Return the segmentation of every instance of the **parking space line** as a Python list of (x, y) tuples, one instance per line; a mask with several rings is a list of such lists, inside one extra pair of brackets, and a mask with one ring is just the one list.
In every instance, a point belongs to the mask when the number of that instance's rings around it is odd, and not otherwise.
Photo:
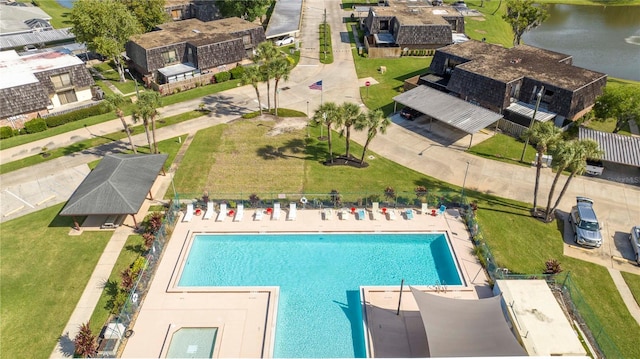
[(51, 200), (57, 197), (55, 196), (57, 195), (52, 195), (48, 197), (43, 200), (36, 203), (36, 206), (39, 206), (46, 202)]
[(36, 208), (35, 207), (21, 198), (17, 195), (13, 193), (7, 189), (5, 189), (5, 192), (11, 195), (20, 201), (32, 208)]
[(3, 215), (3, 217), (7, 217), (21, 210), (26, 206), (23, 205)]

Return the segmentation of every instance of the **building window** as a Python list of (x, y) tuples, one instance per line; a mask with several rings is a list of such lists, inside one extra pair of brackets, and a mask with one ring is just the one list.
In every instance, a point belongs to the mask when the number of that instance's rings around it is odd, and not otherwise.
[(58, 93), (59, 100), (62, 105), (70, 103), (77, 102), (77, 97), (75, 91), (74, 89)]
[(59, 89), (71, 86), (71, 82), (69, 73), (63, 73), (53, 76), (51, 76), (51, 80), (53, 84), (55, 89)]
[(169, 64), (177, 61), (177, 55), (175, 50), (171, 50), (162, 53), (162, 57), (165, 64)]
[(244, 46), (245, 45), (250, 45), (252, 44), (251, 39), (251, 34), (247, 34), (242, 37)]
[(381, 20), (380, 23), (380, 31), (389, 31), (389, 20)]
[(171, 16), (173, 20), (178, 20), (182, 19), (183, 15), (182, 9), (173, 9), (175, 10), (171, 10)]

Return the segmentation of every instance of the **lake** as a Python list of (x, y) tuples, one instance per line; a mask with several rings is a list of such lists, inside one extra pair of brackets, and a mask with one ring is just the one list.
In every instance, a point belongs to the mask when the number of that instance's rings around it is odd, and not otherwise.
[(566, 54), (572, 55), (574, 65), (596, 71), (605, 73), (613, 77), (640, 81), (640, 6), (582, 6), (549, 4), (549, 18), (539, 27), (523, 35), (523, 43)]

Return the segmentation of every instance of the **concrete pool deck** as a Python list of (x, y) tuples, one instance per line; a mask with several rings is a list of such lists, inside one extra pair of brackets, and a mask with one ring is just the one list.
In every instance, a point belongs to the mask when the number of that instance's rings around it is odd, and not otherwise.
[[(127, 340), (122, 357), (161, 357), (165, 355), (173, 333), (181, 327), (219, 327), (213, 357), (230, 357), (245, 358), (272, 357), (277, 316), (278, 288), (252, 287), (215, 288), (175, 288), (174, 283), (178, 276), (192, 236), (197, 233), (262, 233), (297, 232), (447, 232), (458, 265), (466, 286), (454, 286), (426, 287), (422, 289), (452, 297), (474, 299), (492, 295), (484, 271), (472, 252), (473, 247), (464, 223), (456, 210), (449, 210), (442, 216), (434, 216), (418, 213), (410, 221), (398, 210), (395, 221), (381, 217), (373, 221), (369, 210), (365, 220), (358, 220), (350, 213), (347, 220), (342, 220), (334, 214), (332, 220), (324, 220), (322, 210), (298, 209), (296, 219), (288, 222), (286, 208), (278, 220), (273, 220), (265, 214), (261, 221), (253, 221), (254, 209), (246, 209), (243, 221), (235, 222), (230, 216), (220, 223), (215, 216), (207, 221), (196, 215), (190, 222), (178, 222), (168, 243), (133, 327), (134, 334)], [(372, 357), (425, 357), (427, 352), (426, 336), (417, 306), (407, 286), (404, 287), (400, 315), (396, 315), (399, 297), (399, 287), (361, 287), (369, 331), (367, 331), (368, 351)]]

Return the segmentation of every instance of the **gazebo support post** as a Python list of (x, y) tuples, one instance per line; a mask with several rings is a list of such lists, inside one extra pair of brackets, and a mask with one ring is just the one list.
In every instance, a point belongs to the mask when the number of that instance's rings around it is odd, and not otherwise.
[(78, 231), (80, 230), (80, 226), (75, 216), (72, 216), (72, 219), (74, 223), (74, 229)]
[(153, 200), (153, 196), (151, 190), (151, 188), (148, 193), (151, 200)]
[(134, 228), (138, 228), (137, 219), (136, 221), (135, 214), (131, 214), (134, 224)]
[(164, 177), (165, 175), (166, 177), (166, 170), (165, 172), (164, 165), (161, 170)]
[(470, 138), (470, 142), (468, 148), (468, 149), (472, 146), (473, 136), (475, 134), (471, 133), (470, 136), (471, 134)]

